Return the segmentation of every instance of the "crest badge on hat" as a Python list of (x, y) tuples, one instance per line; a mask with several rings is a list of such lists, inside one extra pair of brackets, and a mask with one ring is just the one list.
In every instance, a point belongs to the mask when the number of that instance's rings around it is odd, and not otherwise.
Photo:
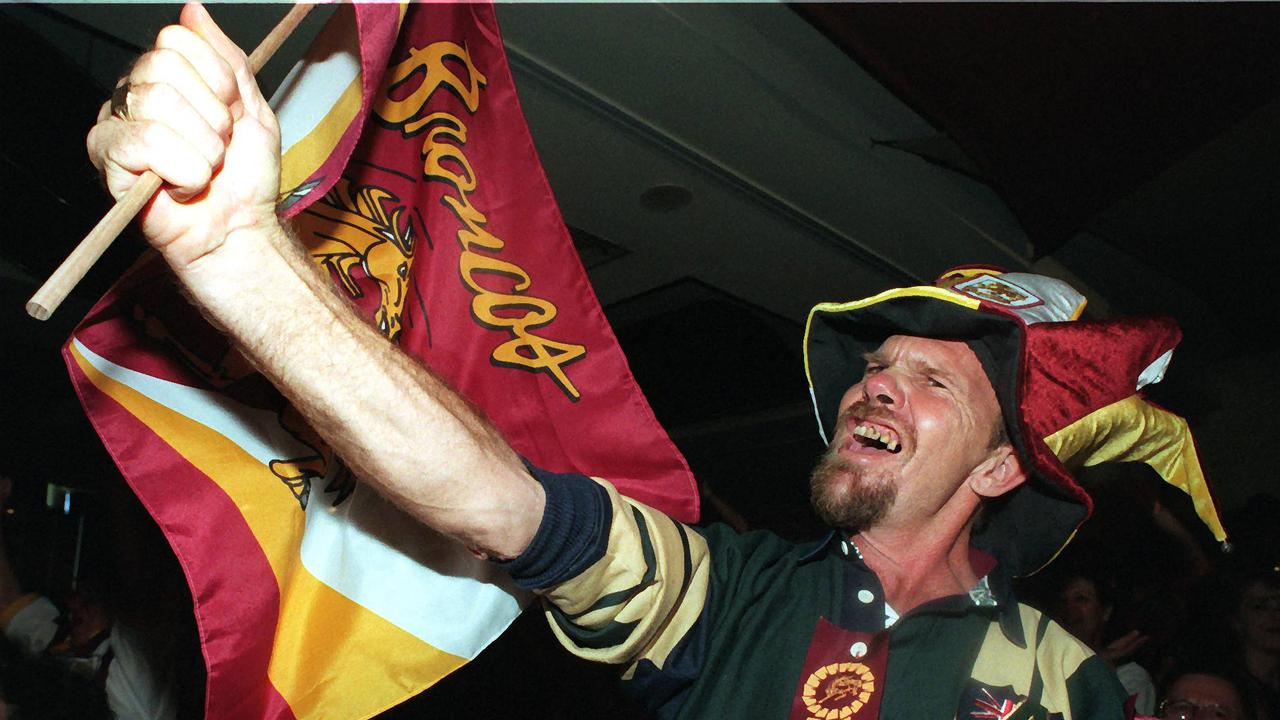
[(952, 289), (975, 298), (1012, 308), (1017, 308), (1040, 305), (1043, 301), (1032, 293), (1007, 280), (984, 273), (978, 277), (960, 282), (952, 286)]

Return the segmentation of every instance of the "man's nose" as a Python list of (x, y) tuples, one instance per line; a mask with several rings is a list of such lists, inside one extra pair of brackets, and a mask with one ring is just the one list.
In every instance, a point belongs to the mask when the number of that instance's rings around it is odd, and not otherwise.
[(902, 401), (901, 389), (893, 375), (889, 370), (883, 370), (867, 378), (864, 384), (864, 391), (868, 400), (874, 400), (885, 406), (891, 406), (900, 405)]

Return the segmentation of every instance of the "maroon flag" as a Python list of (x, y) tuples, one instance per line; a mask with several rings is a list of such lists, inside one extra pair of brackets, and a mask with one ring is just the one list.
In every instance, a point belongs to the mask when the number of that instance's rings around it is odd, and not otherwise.
[[(689, 522), (697, 517), (697, 491), (686, 465), (655, 420), (629, 372), (565, 231), (522, 118), (492, 9), (489, 5), (422, 5), (347, 5), (318, 40), (319, 75), (302, 73), (288, 81), (280, 110), (285, 142), (282, 202), (315, 260), (385, 335), (432, 368), (489, 415), (524, 456), (549, 470), (573, 469), (609, 478), (624, 492)], [(87, 413), (128, 482), (162, 528), (188, 576), (208, 671), (206, 717), (368, 717), (415, 694), (473, 657), (514, 619), (523, 599), (493, 568), (429, 533), (355, 480), (290, 406), (180, 299), (154, 257), (122, 280), (79, 325), (64, 354)], [(359, 45), (340, 28), (359, 19)]]
[(343, 176), (322, 199), (305, 198), (293, 209), (303, 242), (383, 332), (439, 373), (489, 415), (522, 455), (550, 470), (577, 470), (608, 478), (625, 493), (687, 522), (697, 519), (697, 491), (685, 463), (655, 419), (633, 379), (571, 243), (523, 119), (492, 7), (486, 4), (446, 5), (410, 5), (366, 130)]

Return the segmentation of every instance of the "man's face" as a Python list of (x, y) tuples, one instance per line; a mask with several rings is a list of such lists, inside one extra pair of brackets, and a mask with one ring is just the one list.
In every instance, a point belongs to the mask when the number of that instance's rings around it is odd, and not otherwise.
[(1189, 673), (1181, 676), (1173, 683), (1162, 706), (1161, 717), (1170, 720), (1180, 720), (1184, 718), (1199, 720), (1244, 720), (1243, 702), (1235, 687), (1225, 679), (1212, 675)]
[(110, 627), (111, 621), (102, 605), (78, 593), (73, 593), (67, 600), (68, 609), (69, 633), (68, 639), (74, 649), (89, 649), (89, 643), (97, 636)]
[(993, 434), (1002, 417), (992, 388), (976, 356), (965, 343), (906, 336), (891, 336), (869, 357), (865, 375), (843, 395), (831, 445), (823, 455), (811, 479), (813, 505), (825, 523), (848, 530), (863, 530), (882, 522), (903, 522), (934, 515), (954, 494), (972, 470), (991, 454)]
[(1272, 654), (1280, 654), (1280, 587), (1268, 582), (1252, 582), (1244, 589), (1236, 614), (1235, 620), (1243, 642), (1248, 648)]
[(1110, 609), (1101, 602), (1094, 581), (1081, 577), (1073, 577), (1063, 587), (1059, 598), (1063, 626), (1076, 637), (1091, 645), (1097, 645), (1101, 640), (1103, 627), (1110, 614)]

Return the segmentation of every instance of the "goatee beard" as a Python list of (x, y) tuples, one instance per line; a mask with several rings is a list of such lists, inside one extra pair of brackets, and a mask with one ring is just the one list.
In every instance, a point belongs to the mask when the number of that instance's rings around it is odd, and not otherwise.
[(896, 499), (897, 486), (890, 482), (875, 482), (866, 477), (864, 469), (841, 457), (835, 448), (830, 448), (822, 455), (811, 476), (811, 504), (818, 516), (830, 527), (844, 531), (855, 532), (871, 528), (885, 516)]

